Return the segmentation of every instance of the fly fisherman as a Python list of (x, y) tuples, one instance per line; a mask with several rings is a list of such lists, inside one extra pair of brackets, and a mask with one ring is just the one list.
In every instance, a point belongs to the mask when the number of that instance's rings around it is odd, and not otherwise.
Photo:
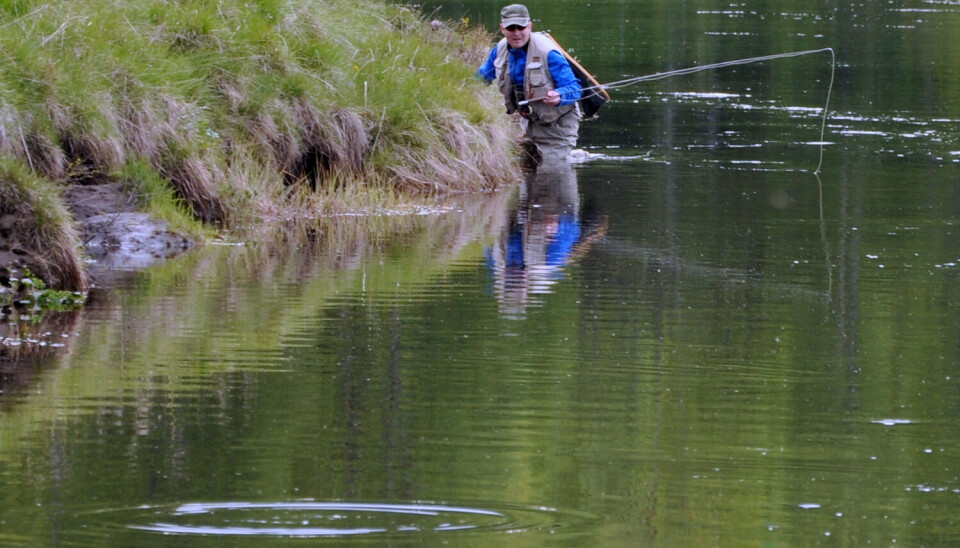
[(581, 97), (582, 88), (569, 63), (557, 44), (546, 33), (533, 33), (528, 9), (524, 5), (512, 4), (501, 9), (500, 30), (505, 37), (492, 50), (487, 60), (478, 70), (478, 75), (489, 83), (495, 80), (504, 97), (507, 114), (520, 113), (524, 138), (521, 145), (534, 165), (544, 161), (565, 159), (576, 145), (581, 115), (577, 103)]

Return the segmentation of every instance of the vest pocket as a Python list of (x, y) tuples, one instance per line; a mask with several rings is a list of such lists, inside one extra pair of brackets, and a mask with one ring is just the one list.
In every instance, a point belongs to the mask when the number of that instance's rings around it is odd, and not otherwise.
[(534, 62), (527, 65), (527, 73), (529, 80), (530, 87), (542, 87), (547, 83), (543, 68), (544, 68), (542, 62)]

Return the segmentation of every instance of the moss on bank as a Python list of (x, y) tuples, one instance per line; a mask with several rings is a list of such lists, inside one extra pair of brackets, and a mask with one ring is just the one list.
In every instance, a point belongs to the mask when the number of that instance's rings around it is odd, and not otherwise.
[[(323, 214), (362, 204), (393, 201), (400, 195), (489, 190), (515, 176), (510, 129), (495, 96), (472, 76), (490, 44), (488, 35), (459, 25), (427, 21), (414, 10), (373, 0), (272, 0), (240, 1), (79, 0), (61, 3), (22, 0), (0, 4), (0, 209), (27, 219), (14, 228), (49, 258), (50, 273), (34, 270), (52, 285), (81, 290), (85, 283), (77, 238), (57, 189), (67, 185), (120, 181), (137, 197), (142, 207), (174, 219), (183, 211), (208, 224), (227, 228), (258, 223), (268, 217)], [(51, 212), (40, 214), (37, 195)]]

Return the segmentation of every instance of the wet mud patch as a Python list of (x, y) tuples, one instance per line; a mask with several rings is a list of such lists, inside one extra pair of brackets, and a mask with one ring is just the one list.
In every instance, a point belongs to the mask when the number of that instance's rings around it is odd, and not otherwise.
[(124, 273), (145, 268), (191, 249), (197, 243), (183, 235), (170, 229), (166, 222), (137, 211), (134, 198), (124, 190), (121, 183), (71, 186), (65, 193), (71, 211), (79, 224), (85, 251), (88, 256), (88, 274), (95, 285), (101, 286), (108, 285)]
[(69, 208), (75, 219), (81, 222), (91, 217), (106, 213), (131, 212), (136, 210), (134, 197), (123, 190), (121, 183), (109, 183), (94, 185), (72, 185), (63, 192)]
[(193, 246), (194, 242), (182, 235), (169, 229), (165, 222), (151, 217), (146, 213), (123, 212), (97, 215), (83, 221), (83, 234), (86, 251), (95, 262), (91, 269), (95, 272), (104, 269), (140, 269), (179, 254)]

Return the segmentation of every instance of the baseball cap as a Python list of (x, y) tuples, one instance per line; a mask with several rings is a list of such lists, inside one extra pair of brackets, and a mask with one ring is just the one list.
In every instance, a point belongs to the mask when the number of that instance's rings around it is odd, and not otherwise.
[(512, 4), (505, 7), (501, 10), (501, 23), (505, 28), (512, 25), (527, 26), (530, 22), (529, 10), (524, 5), (518, 4)]

